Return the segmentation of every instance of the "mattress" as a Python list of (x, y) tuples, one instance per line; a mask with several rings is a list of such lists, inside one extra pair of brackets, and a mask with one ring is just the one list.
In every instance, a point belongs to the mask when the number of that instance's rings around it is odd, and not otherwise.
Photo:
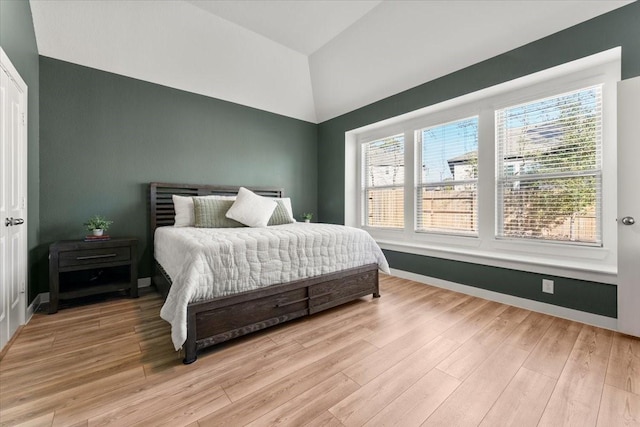
[(264, 228), (224, 228), (160, 227), (155, 230), (154, 256), (172, 280), (172, 285), (161, 311), (161, 317), (172, 325), (172, 341), (177, 351), (185, 343), (187, 332), (186, 319), (188, 303), (208, 300), (217, 297), (253, 290), (271, 285), (289, 282), (370, 264), (377, 264), (383, 272), (389, 273), (388, 264), (380, 248), (369, 234), (362, 230), (350, 227), (328, 224), (295, 223)]

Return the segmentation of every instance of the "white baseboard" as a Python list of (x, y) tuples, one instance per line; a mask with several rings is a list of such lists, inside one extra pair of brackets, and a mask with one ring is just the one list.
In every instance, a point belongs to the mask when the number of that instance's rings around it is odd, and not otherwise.
[[(27, 308), (25, 319), (25, 324), (26, 324), (30, 321), (33, 316), (33, 315), (38, 309), (42, 302), (42, 295), (44, 294), (38, 294), (34, 299), (33, 301)], [(48, 292), (47, 294), (47, 302), (48, 300)]]
[(442, 288), (489, 300), (498, 302), (534, 311), (611, 330), (617, 330), (617, 319), (550, 304), (505, 294), (435, 278), (405, 271), (396, 269), (391, 269), (391, 275)]

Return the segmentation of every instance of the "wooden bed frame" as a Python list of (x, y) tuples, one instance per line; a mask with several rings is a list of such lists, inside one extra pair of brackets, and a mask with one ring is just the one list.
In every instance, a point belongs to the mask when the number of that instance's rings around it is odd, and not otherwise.
[[(370, 294), (375, 298), (379, 297), (378, 267), (375, 263), (364, 266), (250, 291), (189, 304), (187, 311), (187, 339), (185, 343), (185, 357), (182, 363), (189, 364), (196, 360), (198, 350), (274, 325), (331, 308)], [(150, 183), (151, 236), (153, 237), (157, 227), (174, 225), (174, 209), (172, 195), (193, 196), (216, 195), (236, 195), (240, 187), (159, 183)], [(172, 282), (160, 264), (155, 260), (152, 281), (162, 295), (166, 298)], [(269, 197), (283, 197), (283, 191), (279, 188), (257, 187), (247, 187), (258, 194)]]

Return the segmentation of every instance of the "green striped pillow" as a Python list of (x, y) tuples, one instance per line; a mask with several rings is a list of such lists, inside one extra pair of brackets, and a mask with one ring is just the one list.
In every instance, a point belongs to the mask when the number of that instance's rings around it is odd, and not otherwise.
[(295, 222), (291, 217), (288, 212), (282, 200), (276, 200), (277, 206), (274, 211), (267, 225), (270, 226), (276, 225), (289, 224)]
[(234, 220), (227, 218), (225, 215), (234, 202), (234, 200), (226, 199), (217, 199), (193, 197), (194, 206), (195, 226), (201, 228), (231, 228), (244, 227), (244, 225)]

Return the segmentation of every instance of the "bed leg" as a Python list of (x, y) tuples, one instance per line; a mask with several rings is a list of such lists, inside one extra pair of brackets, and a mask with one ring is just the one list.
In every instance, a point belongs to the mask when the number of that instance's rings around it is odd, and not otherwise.
[(192, 358), (186, 357), (183, 360), (183, 364), (187, 365), (190, 364), (194, 363), (197, 359), (197, 356), (193, 356)]
[[(184, 356), (183, 363), (186, 364), (191, 364), (197, 360), (197, 346), (196, 341), (194, 337), (196, 333), (188, 333), (187, 338), (184, 344), (185, 358)], [(189, 324), (192, 325), (193, 323)]]
[(374, 287), (374, 291), (372, 295), (373, 298), (380, 298), (379, 287), (379, 275), (378, 270), (375, 270)]
[(187, 365), (188, 364), (194, 363), (197, 359), (197, 354), (196, 347), (195, 343), (192, 344), (187, 340), (184, 347), (185, 352), (185, 356), (183, 360), (183, 364)]
[(197, 360), (196, 319), (196, 315), (194, 311), (188, 308), (187, 317), (187, 337), (185, 342), (183, 346), (185, 352), (185, 356), (183, 360), (183, 364), (191, 364)]

